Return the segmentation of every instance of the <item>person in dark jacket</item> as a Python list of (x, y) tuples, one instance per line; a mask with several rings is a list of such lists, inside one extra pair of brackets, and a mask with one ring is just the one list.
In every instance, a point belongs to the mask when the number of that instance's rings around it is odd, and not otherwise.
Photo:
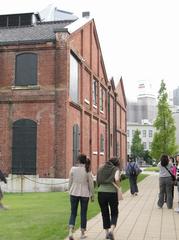
[(139, 191), (138, 188), (137, 181), (137, 177), (141, 171), (138, 165), (133, 159), (134, 158), (130, 157), (127, 164), (126, 169), (126, 175), (127, 175), (129, 179), (130, 189), (131, 195), (135, 196), (136, 195), (137, 195)]
[(118, 186), (119, 184), (120, 179), (119, 164), (119, 159), (114, 157), (108, 161), (101, 167), (99, 169), (97, 173), (97, 177), (98, 193), (98, 201), (101, 211), (103, 223), (103, 227), (106, 233), (106, 239), (109, 239), (114, 240), (114, 235), (113, 233), (117, 223), (118, 215), (118, 198), (117, 191), (113, 184), (115, 182)]
[[(3, 194), (0, 186), (0, 210), (5, 209), (7, 208), (2, 204)], [(6, 177), (5, 176), (1, 170), (0, 171), (0, 181), (4, 181), (2, 182), (7, 183)]]

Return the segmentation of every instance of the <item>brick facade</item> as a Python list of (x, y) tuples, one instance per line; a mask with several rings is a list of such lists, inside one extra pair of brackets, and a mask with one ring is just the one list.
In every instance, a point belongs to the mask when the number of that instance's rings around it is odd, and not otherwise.
[[(115, 89), (114, 80), (108, 81), (94, 21), (92, 20), (70, 34), (68, 31), (56, 31), (56, 41), (40, 43), (16, 44), (9, 44), (0, 46), (0, 127), (1, 131), (0, 144), (0, 168), (8, 174), (12, 173), (13, 123), (20, 119), (29, 119), (35, 122), (37, 126), (36, 169), (36, 173), (41, 177), (68, 178), (68, 174), (69, 170), (73, 164), (73, 142), (74, 126), (79, 126), (79, 148), (80, 152), (86, 153), (92, 161), (92, 170), (95, 175), (98, 167), (111, 156), (119, 155), (121, 162), (121, 169), (125, 164), (127, 151), (126, 148), (126, 104), (122, 78)], [(28, 52), (37, 54), (37, 85), (33, 86), (15, 86), (16, 62), (16, 55)], [(78, 103), (72, 101), (69, 91), (70, 85), (70, 57), (71, 53), (77, 59), (78, 65)], [(93, 103), (93, 80), (95, 80), (97, 85), (97, 101), (95, 105)], [(103, 109), (100, 108), (101, 97), (103, 100)], [(103, 89), (103, 95), (101, 95), (101, 89)]]

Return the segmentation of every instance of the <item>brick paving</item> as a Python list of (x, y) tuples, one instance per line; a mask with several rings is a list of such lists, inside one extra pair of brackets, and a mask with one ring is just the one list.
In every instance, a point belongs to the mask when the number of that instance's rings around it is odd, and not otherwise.
[[(150, 175), (138, 184), (139, 190), (139, 196), (131, 196), (128, 190), (124, 195), (124, 200), (121, 201), (119, 205), (119, 217), (117, 225), (114, 234), (116, 240), (179, 240), (179, 214), (175, 210), (178, 206), (178, 197), (177, 188), (175, 187), (174, 205), (172, 210), (167, 208), (165, 203), (162, 209), (157, 209), (158, 191), (159, 191), (158, 184), (158, 175)], [(102, 227), (102, 223), (101, 214), (98, 214), (97, 216), (88, 221), (88, 228), (86, 240), (105, 240), (105, 233)], [(75, 240), (80, 240), (80, 233), (79, 229), (74, 233)]]

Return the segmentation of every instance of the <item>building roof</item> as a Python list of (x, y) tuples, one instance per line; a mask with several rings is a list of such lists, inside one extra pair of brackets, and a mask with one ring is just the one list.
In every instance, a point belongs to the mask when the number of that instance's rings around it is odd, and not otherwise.
[[(58, 31), (68, 31), (68, 29), (64, 27), (67, 25), (69, 29), (70, 24), (79, 19), (73, 13), (61, 10), (60, 10), (53, 4), (47, 7), (43, 10), (38, 13), (39, 19), (38, 17), (38, 21), (32, 22), (32, 24), (28, 26), (6, 26), (0, 27), (0, 45), (21, 44), (26, 44), (34, 42), (38, 42), (55, 41), (55, 33), (58, 28)], [(3, 17), (13, 17), (13, 15), (18, 15), (17, 12), (16, 14), (0, 15)], [(32, 13), (31, 14), (36, 16), (38, 14)], [(27, 12), (23, 15), (28, 14)], [(19, 15), (22, 14), (23, 13), (19, 13)]]
[(22, 43), (36, 42), (55, 41), (55, 32), (58, 28), (58, 31), (64, 31), (65, 29), (64, 27), (70, 23), (70, 21), (62, 21), (58, 22), (53, 22), (40, 24), (24, 27), (1, 28), (0, 29), (0, 45), (6, 45)]
[(44, 21), (60, 21), (69, 20), (74, 21), (78, 19), (78, 17), (76, 16), (71, 12), (66, 11), (58, 9), (55, 4), (52, 4), (48, 6), (39, 12), (40, 16), (43, 22)]

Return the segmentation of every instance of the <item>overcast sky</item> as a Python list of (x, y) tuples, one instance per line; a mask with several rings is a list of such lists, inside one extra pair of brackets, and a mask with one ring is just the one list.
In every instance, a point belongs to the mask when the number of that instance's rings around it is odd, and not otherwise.
[(38, 11), (55, 2), (59, 9), (72, 12), (80, 18), (82, 11), (90, 11), (91, 15), (95, 20), (107, 73), (109, 78), (113, 76), (116, 82), (123, 76), (124, 85), (127, 99), (135, 99), (137, 92), (138, 82), (142, 80), (147, 81), (152, 84), (155, 93), (159, 90), (161, 79), (165, 81), (168, 90), (172, 90), (179, 86), (179, 1), (177, 0), (89, 0), (60, 0), (56, 1), (50, 0), (0, 0), (1, 5), (0, 10), (0, 14), (27, 11)]

